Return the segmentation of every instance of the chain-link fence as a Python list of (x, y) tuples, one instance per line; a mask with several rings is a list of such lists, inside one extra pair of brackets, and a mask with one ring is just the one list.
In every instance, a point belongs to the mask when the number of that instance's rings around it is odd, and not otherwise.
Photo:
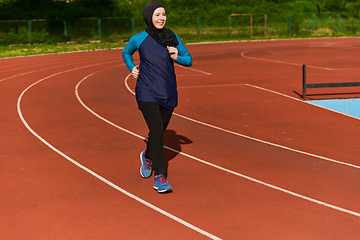
[[(290, 14), (278, 13), (269, 13), (267, 14), (232, 14), (229, 16), (223, 15), (211, 16), (207, 15), (199, 16), (182, 16), (172, 15), (168, 17), (166, 26), (174, 31), (184, 40), (203, 39), (203, 40), (212, 39), (216, 40), (261, 38), (288, 37), (335, 36), (360, 36), (360, 17), (359, 13), (319, 13), (315, 14), (305, 13), (294, 13)], [(95, 18), (60, 20), (34, 20), (12, 21), (0, 21), (0, 45), (22, 44), (33, 43), (50, 43), (67, 42), (71, 41), (79, 43), (93, 41), (126, 41), (133, 35), (145, 29), (145, 24), (142, 17), (110, 17), (108, 18)]]

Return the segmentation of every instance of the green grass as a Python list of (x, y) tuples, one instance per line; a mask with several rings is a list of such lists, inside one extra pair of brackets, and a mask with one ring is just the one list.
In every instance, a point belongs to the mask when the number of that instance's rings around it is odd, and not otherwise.
[(0, 46), (0, 58), (5, 58), (25, 56), (36, 55), (46, 54), (61, 53), (67, 52), (84, 51), (92, 51), (106, 49), (114, 49), (121, 48), (125, 47), (126, 43), (87, 43), (83, 44), (59, 44), (53, 45), (49, 44), (35, 45), (24, 45), (4, 46)]
[[(49, 54), (69, 52), (84, 51), (106, 50), (115, 49), (119, 49), (125, 47), (127, 43), (125, 42), (109, 42), (105, 43), (81, 43), (59, 44), (54, 44), (22, 45), (4, 46), (0, 46), (0, 58), (6, 58), (15, 57), (36, 55)], [(187, 43), (216, 42), (233, 41), (248, 41), (257, 40), (284, 39), (314, 38), (331, 37), (345, 37), (345, 35), (327, 35), (323, 36), (296, 36), (288, 37), (290, 36), (266, 37), (242, 38), (228, 38), (223, 36), (219, 37), (208, 38), (207, 36), (200, 37), (199, 39), (193, 38), (185, 39), (182, 41), (186, 44)]]

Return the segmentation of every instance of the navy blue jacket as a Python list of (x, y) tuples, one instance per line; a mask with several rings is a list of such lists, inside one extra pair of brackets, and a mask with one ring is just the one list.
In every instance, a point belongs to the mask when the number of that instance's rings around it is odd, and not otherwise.
[[(150, 102), (154, 102), (168, 109), (172, 109), (176, 107), (178, 103), (178, 98), (176, 77), (174, 67), (174, 61), (170, 56), (167, 48), (156, 42), (147, 32), (144, 31), (131, 37), (127, 46), (123, 49), (122, 54), (124, 61), (130, 71), (135, 67), (132, 56), (135, 51), (139, 51), (140, 61), (139, 71), (140, 73), (136, 85), (135, 92), (137, 101)], [(184, 66), (192, 66), (192, 58), (178, 36), (176, 34), (179, 44), (175, 46), (178, 50), (178, 57), (175, 62)]]

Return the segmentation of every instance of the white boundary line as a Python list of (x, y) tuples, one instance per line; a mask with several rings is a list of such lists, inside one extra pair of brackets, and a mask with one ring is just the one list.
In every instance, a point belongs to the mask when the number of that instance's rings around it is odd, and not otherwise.
[[(59, 65), (51, 67), (35, 70), (27, 72), (22, 73), (1, 79), (0, 78), (0, 82), (14, 78), (22, 76), (33, 73), (37, 72), (44, 71), (57, 68), (64, 67), (72, 65), (74, 65), (74, 63), (69, 63), (67, 64)], [(97, 60), (91, 60), (93, 61), (87, 61), (89, 62), (93, 62)], [(13, 69), (16, 70), (18, 69)], [(117, 61), (119, 61), (118, 59)]]
[(11, 69), (7, 68), (6, 70), (0, 70), (0, 74), (1, 73), (12, 71), (15, 71), (20, 70), (26, 68), (33, 68), (44, 65), (45, 64), (36, 64), (38, 65), (28, 66), (24, 66), (16, 68), (9, 68)]
[(182, 89), (199, 88), (203, 88), (224, 87), (240, 86), (244, 86), (246, 84), (240, 83), (236, 84), (227, 84), (211, 85), (204, 85), (198, 86), (200, 85), (194, 86), (187, 86), (177, 87), (178, 89)]
[(327, 110), (335, 113), (343, 115), (347, 117), (354, 118), (352, 119), (360, 120), (360, 119), (351, 115), (349, 115), (345, 113), (339, 112), (332, 109), (326, 108), (322, 106), (316, 105), (312, 103), (310, 102), (312, 101), (306, 101), (295, 98), (278, 92), (264, 88), (257, 86), (249, 84), (244, 84), (244, 85), (255, 88), (265, 91), (269, 92), (285, 97), (304, 103), (309, 104), (312, 106), (313, 106)]
[(202, 45), (217, 44), (236, 43), (259, 43), (266, 42), (285, 41), (299, 41), (314, 40), (318, 40), (320, 41), (324, 39), (330, 40), (343, 39), (350, 39), (352, 38), (359, 39), (360, 37), (355, 36), (353, 37), (341, 36), (343, 37), (326, 37), (318, 38), (314, 37), (304, 38), (288, 38), (280, 39), (276, 38), (268, 39), (260, 39), (242, 40), (238, 40), (220, 41), (214, 42), (208, 41), (210, 42), (191, 43), (187, 43), (186, 45)]
[[(174, 112), (173, 114), (179, 117), (193, 122), (202, 125), (218, 130), (235, 135), (241, 137), (258, 142), (265, 144), (283, 149), (301, 154), (313, 157), (327, 161), (351, 167), (358, 169), (360, 169), (360, 166), (340, 161), (326, 157), (318, 155), (295, 149), (274, 143), (263, 140), (249, 136), (236, 132), (219, 127), (200, 121), (185, 116)], [(205, 86), (208, 87), (217, 87), (234, 86), (238, 86), (242, 85), (260, 89), (263, 90), (283, 96), (295, 100), (302, 102), (304, 102), (298, 99), (279, 93), (249, 84), (229, 84), (227, 85), (217, 85)], [(129, 92), (130, 91), (134, 96), (135, 94), (130, 88), (127, 83), (127, 81), (130, 75), (125, 79), (125, 85)], [(316, 105), (310, 104), (314, 107)]]
[[(255, 60), (264, 61), (270, 62), (283, 64), (290, 65), (298, 66), (302, 66), (303, 64), (287, 62), (280, 61), (274, 60), (265, 59), (261, 58), (257, 58), (245, 56), (245, 53), (251, 51), (249, 50), (245, 51), (244, 50), (241, 54), (241, 56), (247, 59)], [(320, 69), (329, 70), (335, 70), (331, 68), (330, 68), (314, 66), (310, 65), (305, 65), (308, 67)]]
[[(167, 212), (123, 189), (86, 167), (71, 158), (56, 148), (34, 131), (26, 121), (22, 113), (21, 108), (21, 101), (25, 93), (31, 88), (37, 84), (45, 80), (61, 74), (93, 66), (105, 64), (107, 63), (101, 63), (97, 64), (89, 65), (68, 70), (56, 73), (43, 78), (27, 87), (21, 94), (18, 99), (17, 106), (17, 110), (20, 118), (23, 123), (28, 130), (37, 138), (47, 146), (54, 151), (78, 167), (90, 174), (94, 177), (107, 184), (122, 193), (131, 198), (152, 209), (189, 228), (212, 239), (216, 240), (220, 240), (222, 239), (205, 231)], [(79, 97), (78, 92), (78, 87), (80, 83), (89, 77), (98, 72), (96, 72), (87, 76), (80, 81), (76, 87), (76, 95), (80, 103), (88, 110), (94, 114), (87, 106), (83, 103)], [(144, 139), (141, 136), (119, 127), (120, 129), (137, 137)], [(95, 115), (108, 123), (112, 123), (97, 115)], [(109, 68), (98, 71), (99, 72), (106, 70), (111, 68)], [(111, 124), (115, 126), (117, 125)]]
[(213, 74), (203, 71), (192, 68), (186, 67), (179, 64), (176, 65), (176, 66), (190, 70), (204, 74), (208, 75), (212, 75)]

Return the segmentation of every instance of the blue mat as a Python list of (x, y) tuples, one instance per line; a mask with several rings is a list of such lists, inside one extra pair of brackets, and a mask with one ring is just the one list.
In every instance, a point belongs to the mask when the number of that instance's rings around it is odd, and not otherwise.
[(336, 99), (322, 100), (318, 100), (308, 101), (309, 103), (320, 106), (330, 109), (347, 114), (355, 117), (360, 118), (360, 98), (355, 98), (357, 99)]

